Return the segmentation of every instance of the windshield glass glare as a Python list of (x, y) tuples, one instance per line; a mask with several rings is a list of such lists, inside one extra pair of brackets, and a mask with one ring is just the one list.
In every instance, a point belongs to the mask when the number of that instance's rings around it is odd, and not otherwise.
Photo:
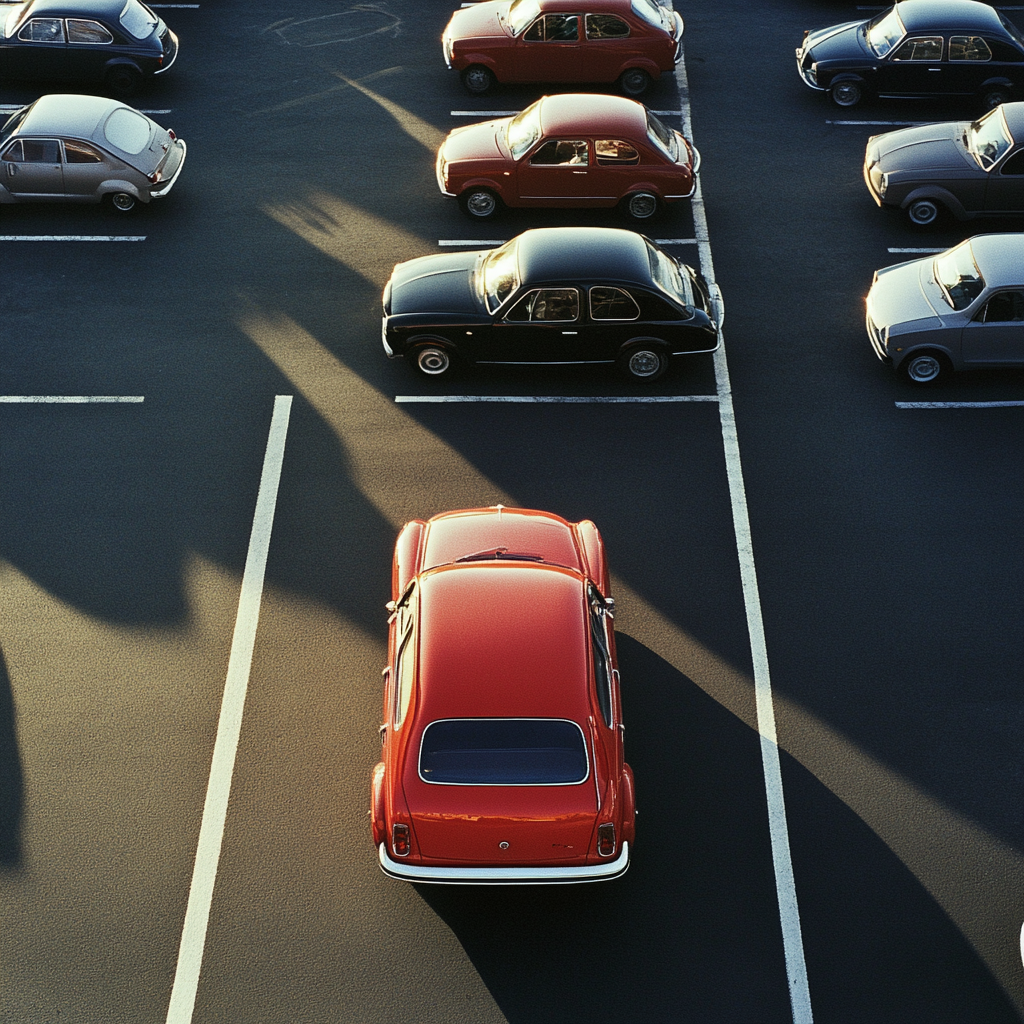
[(675, 133), (668, 128), (653, 114), (647, 112), (648, 138), (674, 162), (678, 162), (679, 156), (679, 144)]
[(1006, 124), (1001, 107), (997, 107), (972, 124), (967, 134), (967, 148), (974, 156), (983, 170), (989, 170), (1014, 143)]
[(508, 11), (507, 22), (513, 35), (517, 36), (540, 15), (539, 4), (534, 0), (514, 0)]
[(525, 154), (540, 137), (542, 132), (539, 111), (539, 105), (540, 101), (536, 101), (510, 120), (507, 125), (506, 134), (507, 143), (514, 159), (517, 160)]
[(895, 6), (869, 22), (866, 29), (867, 40), (874, 53), (880, 58), (886, 56), (905, 34), (905, 29)]
[(985, 282), (974, 258), (970, 242), (966, 241), (955, 248), (937, 257), (933, 265), (933, 276), (943, 293), (944, 298), (953, 309), (959, 311), (967, 308), (984, 289)]
[(510, 295), (518, 289), (521, 283), (519, 273), (517, 255), (517, 239), (513, 239), (485, 256), (478, 273), (478, 288), (489, 313), (494, 313)]

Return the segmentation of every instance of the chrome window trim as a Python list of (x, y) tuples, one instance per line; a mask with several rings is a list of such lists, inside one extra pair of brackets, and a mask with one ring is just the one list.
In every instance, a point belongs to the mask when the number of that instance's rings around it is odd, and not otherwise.
[[(595, 285), (588, 288), (588, 310), (590, 319), (595, 323), (626, 323), (640, 320), (641, 311), (639, 305), (631, 294), (622, 287), (609, 285)], [(619, 292), (627, 296), (632, 303), (636, 311), (636, 315), (632, 317), (594, 317), (592, 295), (595, 288), (603, 288)]]

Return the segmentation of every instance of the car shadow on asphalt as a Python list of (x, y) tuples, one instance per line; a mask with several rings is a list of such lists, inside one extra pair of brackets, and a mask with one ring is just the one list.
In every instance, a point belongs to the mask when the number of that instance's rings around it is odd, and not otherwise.
[(0, 649), (0, 868), (18, 868), (22, 862), (21, 829), (24, 801), (24, 779), (15, 725), (15, 709), (10, 680), (4, 655)]

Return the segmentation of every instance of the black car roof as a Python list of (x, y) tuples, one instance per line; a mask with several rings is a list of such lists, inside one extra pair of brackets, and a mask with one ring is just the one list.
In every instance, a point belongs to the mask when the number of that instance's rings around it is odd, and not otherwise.
[(103, 18), (116, 25), (126, 0), (30, 0), (29, 9), (24, 17), (46, 16), (57, 17), (76, 17), (89, 16)]
[(589, 227), (532, 228), (519, 236), (517, 252), (520, 273), (524, 285), (551, 281), (581, 279), (608, 279), (646, 285), (651, 284), (651, 272), (646, 244), (643, 236), (625, 229)]
[(927, 31), (979, 30), (992, 31), (1005, 36), (1005, 30), (995, 9), (987, 4), (972, 0), (902, 0), (895, 8), (908, 33)]

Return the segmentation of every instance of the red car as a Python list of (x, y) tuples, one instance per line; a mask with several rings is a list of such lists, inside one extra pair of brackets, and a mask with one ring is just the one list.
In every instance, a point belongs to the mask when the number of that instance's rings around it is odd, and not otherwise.
[(623, 760), (623, 731), (608, 570), (601, 536), (592, 522), (570, 523), (551, 513), (497, 507), (450, 512), (407, 524), (398, 536), (393, 562), (388, 665), (384, 671), (383, 759), (373, 770), (371, 796), (372, 832), (382, 870), (394, 878), (415, 882), (471, 884), (566, 883), (608, 880), (626, 872), (635, 829), (634, 776)]
[(461, 127), (451, 132), (438, 151), (435, 170), (441, 194), (458, 197), (462, 209), (473, 218), (486, 219), (505, 205), (512, 207), (612, 207), (621, 203), (625, 212), (635, 220), (646, 220), (659, 211), (660, 205), (692, 197), (701, 160), (696, 148), (678, 132), (667, 127), (638, 101), (599, 94), (563, 94), (543, 98), (512, 117)]
[(588, 0), (579, 6), (560, 0), (493, 0), (455, 11), (441, 38), (447, 67), (460, 71), (464, 87), (472, 94), (486, 93), (495, 83), (617, 83), (628, 96), (640, 96), (661, 73), (671, 71), (681, 56), (682, 17), (651, 0)]

